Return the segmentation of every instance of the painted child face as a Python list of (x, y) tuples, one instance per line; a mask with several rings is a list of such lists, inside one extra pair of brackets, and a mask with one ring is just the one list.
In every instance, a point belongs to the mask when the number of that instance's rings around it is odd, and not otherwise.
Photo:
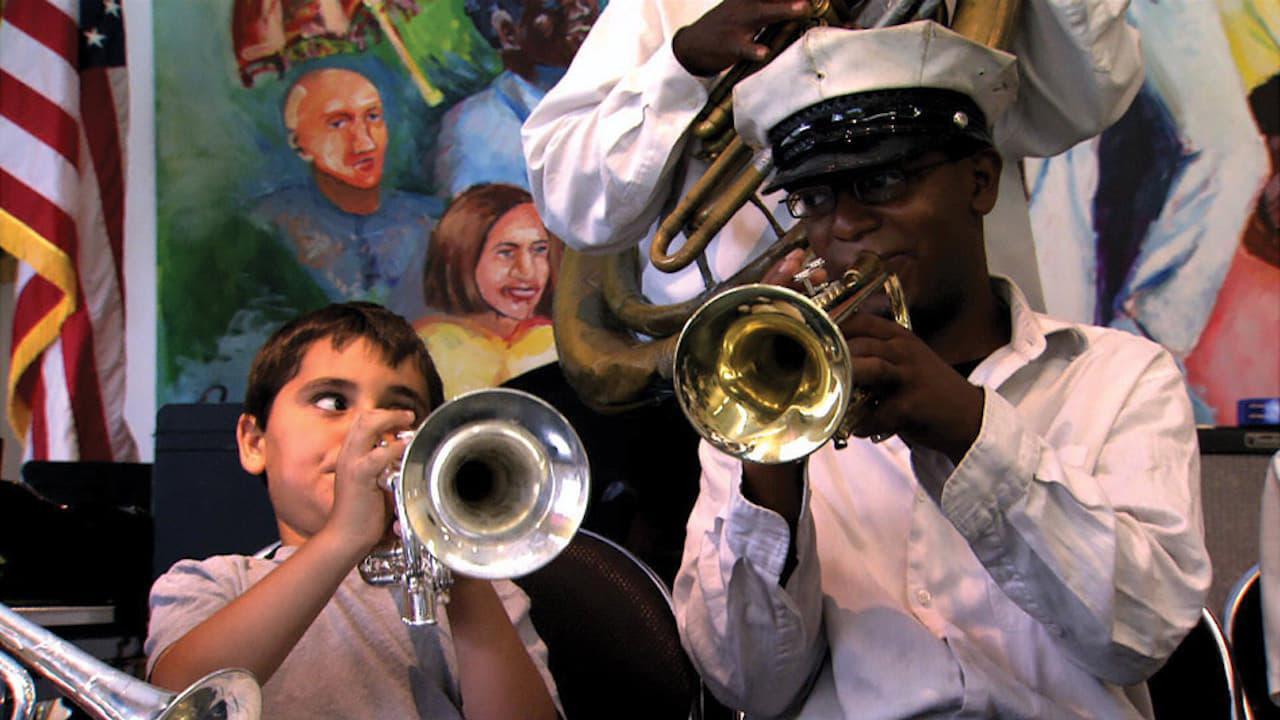
[(482, 297), (491, 308), (502, 316), (523, 320), (532, 316), (537, 308), (550, 277), (550, 237), (532, 203), (526, 203), (512, 208), (495, 223), (487, 237), (475, 270), (475, 279)]
[(281, 388), (272, 405), (265, 431), (256, 428), (246, 434), (241, 421), (241, 463), (250, 474), (267, 474), (269, 491), (283, 540), (287, 542), (305, 540), (321, 530), (333, 506), (335, 471), (338, 457), (352, 423), (362, 413), (378, 409), (406, 409), (414, 411), (415, 424), (429, 413), (427, 382), (410, 358), (395, 367), (388, 366), (377, 349), (362, 339), (352, 340), (340, 351), (327, 339), (319, 339), (307, 349), (296, 375)]

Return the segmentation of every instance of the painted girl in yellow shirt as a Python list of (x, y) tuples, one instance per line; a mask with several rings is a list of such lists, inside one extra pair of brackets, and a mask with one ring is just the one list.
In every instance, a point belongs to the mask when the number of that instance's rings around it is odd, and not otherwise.
[(446, 399), (471, 390), (495, 386), (517, 375), (556, 360), (550, 313), (556, 274), (562, 249), (560, 240), (548, 232), (538, 216), (528, 192), (515, 186), (494, 183), (475, 185), (460, 193), (450, 204), (435, 229), (424, 273), (424, 292), (427, 305), (442, 312), (420, 319), (414, 326), (425, 341), (443, 380)]

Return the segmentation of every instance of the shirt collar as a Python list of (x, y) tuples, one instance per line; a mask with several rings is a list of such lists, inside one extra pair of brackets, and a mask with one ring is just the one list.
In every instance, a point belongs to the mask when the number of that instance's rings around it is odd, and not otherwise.
[(1086, 338), (1074, 325), (1034, 311), (1019, 287), (1008, 277), (993, 275), (991, 279), (994, 291), (1008, 306), (1010, 313), (1011, 338), (1009, 343), (993, 352), (975, 371), (971, 378), (984, 385), (996, 388), (1020, 368), (1038, 359), (1053, 345), (1058, 346), (1057, 338), (1061, 337), (1068, 348), (1077, 348)]

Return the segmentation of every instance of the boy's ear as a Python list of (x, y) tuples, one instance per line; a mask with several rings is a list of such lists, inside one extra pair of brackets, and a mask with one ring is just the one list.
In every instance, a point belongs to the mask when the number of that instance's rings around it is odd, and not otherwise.
[(998, 198), (999, 184), (1003, 163), (1001, 156), (993, 148), (986, 148), (979, 151), (972, 158), (972, 164), (974, 183), (974, 193), (972, 197), (972, 209), (983, 217), (994, 209)]
[(262, 475), (266, 470), (265, 434), (255, 417), (247, 413), (242, 413), (237, 421), (236, 432), (237, 443), (241, 464), (245, 471), (253, 475)]

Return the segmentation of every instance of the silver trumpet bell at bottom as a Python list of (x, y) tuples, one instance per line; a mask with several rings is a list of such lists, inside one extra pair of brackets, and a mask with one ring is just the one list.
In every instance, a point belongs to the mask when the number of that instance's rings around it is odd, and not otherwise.
[(0, 604), (0, 660), (0, 673), (14, 696), (11, 720), (31, 720), (35, 712), (34, 692), (30, 677), (19, 663), (8, 659), (7, 653), (47, 678), (69, 699), (99, 720), (258, 720), (261, 716), (261, 689), (251, 673), (241, 669), (225, 669), (209, 674), (180, 693), (171, 693), (109, 666), (67, 641), (23, 617), (4, 604)]

